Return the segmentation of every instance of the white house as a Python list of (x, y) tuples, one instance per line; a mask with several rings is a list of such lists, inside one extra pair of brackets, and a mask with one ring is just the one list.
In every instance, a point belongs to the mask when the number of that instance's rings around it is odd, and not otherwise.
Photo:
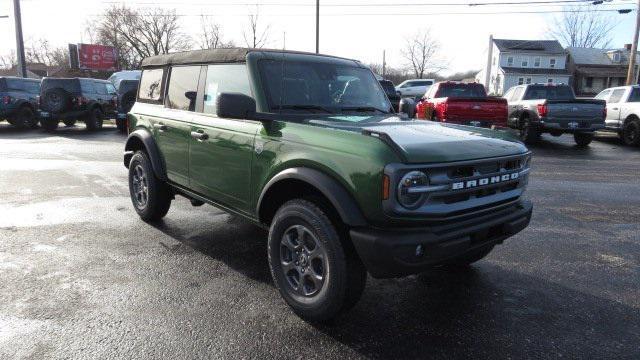
[(477, 81), (484, 84), (490, 94), (502, 95), (510, 88), (519, 84), (538, 83), (558, 83), (569, 84), (570, 74), (567, 68), (567, 53), (557, 40), (517, 40), (495, 39), (491, 37), (490, 42), (489, 55), (486, 68), (475, 77)]

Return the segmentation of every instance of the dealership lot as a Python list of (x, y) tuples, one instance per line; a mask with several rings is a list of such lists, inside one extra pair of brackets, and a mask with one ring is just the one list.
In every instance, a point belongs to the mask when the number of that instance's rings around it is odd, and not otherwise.
[(315, 326), (302, 321), (291, 312), (272, 285), (266, 259), (266, 232), (211, 207), (192, 208), (188, 201), (179, 197), (162, 224), (153, 227), (139, 220), (129, 201), (126, 170), (121, 163), (124, 138), (111, 126), (98, 133), (87, 133), (82, 126), (60, 129), (55, 133), (14, 130), (4, 123), (0, 125), (0, 358), (26, 357), (49, 358), (131, 358), (135, 357), (200, 358), (254, 358), (463, 357), (485, 358), (562, 357), (640, 358), (640, 149), (622, 146), (617, 138), (604, 134), (587, 149), (576, 149), (572, 137), (544, 137), (542, 143), (532, 148), (535, 155), (528, 196), (535, 204), (532, 224), (468, 271), (448, 272), (440, 270), (401, 279), (370, 280), (359, 305), (330, 325)]

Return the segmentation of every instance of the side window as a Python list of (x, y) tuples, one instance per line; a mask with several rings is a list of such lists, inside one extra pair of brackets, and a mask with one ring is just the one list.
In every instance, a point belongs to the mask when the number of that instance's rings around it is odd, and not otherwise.
[(640, 102), (640, 88), (633, 88), (628, 100), (628, 102)]
[(611, 92), (611, 90), (604, 90), (595, 97), (595, 99), (606, 99), (608, 97)]
[(512, 101), (516, 101), (520, 100), (523, 93), (524, 89), (523, 87), (519, 87), (515, 89), (513, 94), (512, 97)]
[(148, 70), (144, 70), (142, 74), (139, 87), (139, 91), (138, 98), (142, 100), (153, 101), (158, 102), (161, 98), (161, 94), (162, 82), (164, 71), (163, 69), (152, 69)]
[(112, 84), (106, 84), (106, 89), (108, 94), (111, 95), (116, 95), (117, 93), (116, 89), (115, 88)]
[(94, 87), (96, 91), (97, 94), (102, 95), (107, 95), (106, 84), (102, 83), (94, 83)]
[(82, 93), (91, 94), (97, 93), (96, 92), (93, 81), (89, 80), (80, 80), (81, 88)]
[(514, 88), (512, 88), (508, 90), (503, 96), (503, 98), (507, 100), (508, 101), (512, 100), (511, 99), (512, 94), (514, 93)]
[(172, 67), (169, 77), (167, 96), (167, 104), (169, 108), (181, 110), (195, 111), (197, 96), (198, 81), (201, 68), (200, 66), (179, 66), (175, 67)]
[(219, 93), (230, 92), (241, 93), (252, 97), (246, 64), (220, 64), (218, 65), (209, 65), (207, 68), (204, 99), (204, 113), (216, 114), (216, 98)]
[(613, 91), (610, 98), (609, 97), (608, 103), (619, 103), (621, 100), (626, 90), (627, 89), (617, 89)]

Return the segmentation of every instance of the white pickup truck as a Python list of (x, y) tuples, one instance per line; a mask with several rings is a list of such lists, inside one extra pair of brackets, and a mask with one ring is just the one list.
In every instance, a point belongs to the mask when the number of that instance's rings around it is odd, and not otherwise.
[(607, 114), (605, 122), (606, 130), (617, 132), (624, 143), (631, 146), (640, 146), (640, 85), (628, 86), (610, 88), (604, 90), (597, 95), (595, 99), (601, 99), (606, 101), (607, 105)]

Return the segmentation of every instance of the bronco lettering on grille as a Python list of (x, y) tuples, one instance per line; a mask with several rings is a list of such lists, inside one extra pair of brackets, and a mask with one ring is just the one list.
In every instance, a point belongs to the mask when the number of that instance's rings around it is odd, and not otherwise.
[(491, 184), (495, 184), (518, 179), (519, 175), (518, 171), (513, 173), (495, 176), (484, 178), (463, 181), (452, 183), (451, 188), (453, 190), (457, 190), (473, 188), (481, 186), (485, 186)]

